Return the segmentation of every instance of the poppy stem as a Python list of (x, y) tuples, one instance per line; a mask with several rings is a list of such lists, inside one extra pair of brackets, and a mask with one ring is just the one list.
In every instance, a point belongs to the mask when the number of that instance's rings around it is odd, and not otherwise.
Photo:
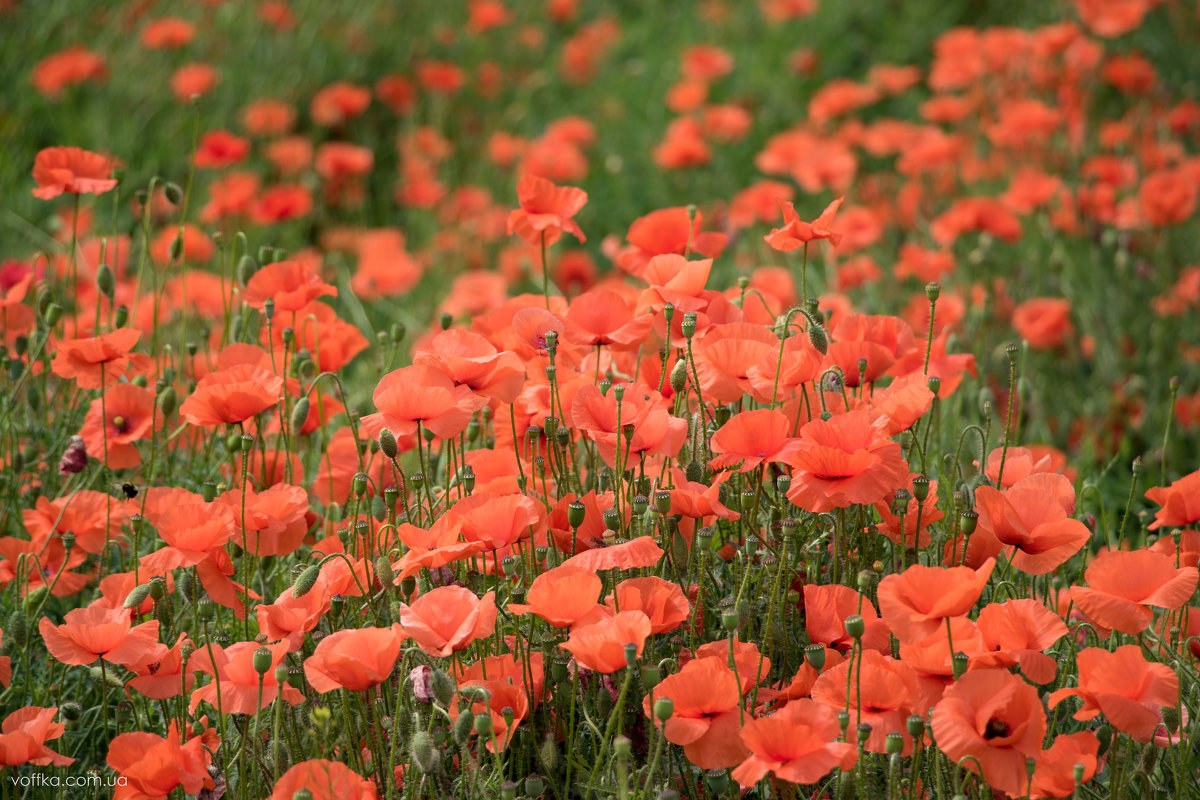
[(549, 290), (549, 277), (546, 253), (547, 243), (545, 229), (540, 233), (540, 247), (543, 289), (546, 311), (550, 311)]

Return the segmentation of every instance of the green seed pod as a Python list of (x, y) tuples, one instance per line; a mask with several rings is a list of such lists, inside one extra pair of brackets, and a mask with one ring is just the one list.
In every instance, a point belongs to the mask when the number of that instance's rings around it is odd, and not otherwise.
[(270, 650), (264, 647), (260, 647), (254, 653), (252, 659), (252, 664), (255, 671), (261, 675), (265, 675), (272, 667), (273, 656)]
[(821, 644), (813, 643), (806, 646), (805, 651), (805, 659), (811, 667), (819, 672), (823, 669), (826, 659), (826, 654), (825, 649)]
[(848, 616), (845, 620), (844, 626), (848, 635), (859, 641), (865, 633), (865, 623), (864, 618), (860, 615), (857, 614)]
[(916, 714), (908, 716), (906, 723), (907, 731), (912, 738), (916, 740), (922, 740), (925, 732), (925, 720), (923, 716)]
[(689, 340), (695, 335), (697, 326), (697, 313), (693, 311), (689, 311), (684, 314), (681, 325), (681, 330), (684, 337)]
[(660, 697), (655, 700), (653, 707), (653, 712), (655, 717), (660, 723), (664, 723), (672, 717), (674, 712), (674, 703), (672, 699), (668, 697)]
[(715, 796), (719, 797), (723, 795), (728, 791), (729, 785), (729, 775), (728, 770), (722, 769), (714, 769), (705, 772), (705, 780), (709, 788)]
[(537, 798), (542, 796), (545, 791), (545, 782), (539, 775), (529, 775), (524, 780), (524, 788), (525, 794), (532, 798)]

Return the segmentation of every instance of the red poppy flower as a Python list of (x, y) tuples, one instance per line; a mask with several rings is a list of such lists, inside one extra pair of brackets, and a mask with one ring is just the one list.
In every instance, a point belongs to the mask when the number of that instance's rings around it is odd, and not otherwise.
[(592, 548), (579, 553), (562, 563), (569, 564), (597, 572), (609, 569), (636, 569), (644, 567), (651, 567), (658, 563), (665, 551), (650, 536), (639, 536), (629, 541), (611, 545), (603, 545), (603, 540), (597, 545), (595, 538), (590, 542)]
[(534, 175), (525, 175), (518, 184), (517, 190), (520, 207), (510, 213), (507, 225), (509, 235), (516, 233), (531, 244), (537, 244), (543, 241), (547, 244), (555, 242), (564, 231), (573, 235), (581, 242), (587, 240), (578, 224), (571, 219), (587, 202), (587, 194), (576, 187), (557, 186), (548, 180)]
[(386, 427), (399, 437), (415, 434), (420, 424), (441, 438), (454, 437), (465, 429), (472, 415), (480, 406), (470, 388), (464, 385), (457, 385), (439, 369), (424, 365), (414, 365), (393, 371), (382, 378), (373, 393), (373, 401), (379, 412), (363, 419), (369, 429)]
[(967, 567), (932, 567), (916, 564), (911, 566), (902, 573), (887, 575), (878, 583), (877, 596), (881, 615), (899, 640), (916, 645), (944, 628), (945, 619), (962, 616), (968, 613), (979, 598), (995, 566), (995, 559), (989, 559), (977, 571)]
[(579, 665), (586, 669), (605, 674), (613, 673), (627, 666), (625, 653), (626, 645), (635, 644), (637, 656), (641, 656), (646, 639), (651, 633), (652, 627), (649, 618), (641, 611), (632, 610), (621, 612), (592, 624), (574, 628), (567, 642), (559, 645), (572, 654)]
[(606, 613), (598, 602), (603, 583), (595, 572), (578, 566), (564, 564), (538, 575), (531, 585), (526, 595), (527, 604), (509, 603), (507, 607), (510, 613), (517, 615), (533, 612), (554, 627), (567, 628), (596, 621), (598, 616)]
[(130, 383), (119, 383), (110, 387), (105, 393), (103, 399), (98, 398), (92, 402), (79, 435), (83, 439), (88, 452), (103, 460), (110, 469), (120, 469), (136, 467), (141, 463), (140, 454), (134, 443), (150, 435), (155, 413), (155, 393), (149, 389), (142, 388)]
[[(678, 627), (689, 617), (691, 606), (679, 584), (654, 576), (628, 578), (617, 584), (613, 593), (606, 598), (606, 604), (616, 612), (637, 610), (643, 612), (651, 622), (651, 634), (670, 632)], [(649, 537), (637, 537), (649, 541)]]
[(162, 17), (148, 22), (142, 30), (141, 37), (142, 44), (149, 49), (171, 50), (179, 48), (191, 42), (195, 35), (195, 26), (186, 20), (176, 17)]
[(478, 397), (505, 403), (512, 403), (519, 394), (525, 382), (525, 368), (516, 354), (508, 351), (500, 352), (484, 336), (457, 328), (451, 328), (437, 334), (422, 347), (414, 349), (413, 364), (436, 367), (446, 374), (454, 384), (468, 387)]
[(817, 219), (810, 223), (801, 221), (791, 202), (785, 202), (781, 204), (785, 225), (781, 228), (775, 229), (768, 235), (763, 238), (774, 249), (786, 252), (799, 248), (814, 240), (828, 239), (835, 248), (842, 238), (841, 234), (835, 233), (830, 229), (837, 211), (845, 198), (839, 197), (829, 204)]
[(1091, 533), (1083, 523), (1068, 516), (1075, 510), (1075, 491), (1067, 476), (1056, 473), (1035, 473), (1003, 492), (985, 485), (976, 491), (976, 504), (980, 514), (979, 527), (973, 536), (993, 536), (1002, 548), (1013, 547), (1011, 562), (1016, 568), (1033, 575), (1047, 574), (1063, 564), (1082, 548), (1090, 538)]
[(729, 403), (740, 401), (744, 393), (753, 392), (754, 387), (749, 377), (750, 371), (762, 361), (774, 355), (777, 360), (780, 347), (778, 340), (767, 327), (746, 322), (734, 322), (713, 325), (706, 330), (697, 350), (696, 370), (706, 401)]
[(1022, 303), (1014, 309), (1012, 323), (1017, 333), (1027, 342), (1031, 348), (1040, 350), (1061, 347), (1073, 329), (1070, 316), (1071, 304), (1069, 299), (1061, 298), (1033, 298)]
[[(490, 752), (496, 753), (504, 751), (513, 738), (515, 727), (529, 715), (529, 696), (523, 684), (514, 683), (504, 679), (475, 679), (461, 682), (459, 687), (479, 686), (487, 691), (487, 702), (476, 701), (471, 704), (471, 710), (477, 717), (486, 713), (492, 720), (492, 732), (485, 748)], [(458, 702), (453, 702), (452, 707), (452, 718), (457, 719)], [(510, 725), (507, 718), (510, 714), (512, 721)]]
[[(279, 683), (276, 678), (275, 667), (282, 663), (287, 653), (287, 643), (261, 645), (251, 641), (236, 643), (226, 648), (211, 644), (197, 650), (193, 655), (190, 664), (195, 670), (213, 676), (214, 680), (192, 691), (189, 710), (193, 714), (201, 701), (207, 701), (214, 709), (219, 707), (222, 714), (255, 714), (279, 698), (293, 705), (303, 701), (305, 696), (286, 682)], [(269, 667), (264, 674), (254, 669), (255, 653), (260, 649), (265, 649), (270, 655)]]
[[(572, 421), (587, 438), (596, 444), (601, 457), (611, 467), (615, 466), (618, 445), (620, 441), (622, 463), (648, 455), (674, 456), (680, 449), (687, 435), (687, 421), (672, 415), (662, 404), (662, 396), (654, 389), (639, 383), (622, 384), (620, 389), (613, 387), (604, 395), (593, 385), (582, 386), (576, 394), (571, 410)], [(623, 431), (617, 429), (633, 425), (634, 433), (632, 439), (625, 439)], [(617, 394), (621, 394), (621, 403), (617, 402)]]
[(739, 736), (752, 754), (732, 772), (732, 776), (743, 789), (748, 789), (769, 774), (793, 784), (815, 784), (835, 768), (849, 770), (858, 760), (854, 744), (839, 741), (841, 733), (836, 714), (831, 708), (806, 698), (790, 702), (781, 710), (767, 717), (747, 720)]
[(405, 635), (399, 623), (395, 623), (389, 628), (371, 627), (339, 630), (321, 639), (312, 655), (304, 661), (304, 672), (309, 685), (317, 692), (324, 693), (340, 688), (350, 691), (363, 691), (381, 683), (389, 678), (398, 659)]
[[(76, 759), (64, 756), (48, 748), (45, 744), (47, 740), (59, 738), (65, 731), (65, 725), (51, 722), (59, 709), (28, 706), (8, 714), (0, 727), (0, 768), (30, 763), (41, 766), (53, 765), (62, 766), (73, 764)], [(5, 775), (6, 780), (11, 776)]]
[(315, 124), (328, 127), (342, 125), (347, 121), (362, 114), (371, 103), (371, 89), (344, 82), (335, 82), (323, 88), (314, 95), (310, 103), (310, 116)]
[[(971, 654), (970, 668), (985, 667), (1007, 668), (1018, 664), (1026, 678), (1036, 683), (1047, 684), (1055, 678), (1057, 664), (1055, 660), (1044, 652), (1068, 632), (1067, 626), (1059, 616), (1038, 601), (1031, 599), (1016, 599), (1000, 603), (991, 603), (980, 611), (977, 624), (980, 645), (985, 652)], [(960, 647), (956, 637), (955, 648)]]
[(141, 332), (133, 328), (121, 328), (100, 336), (82, 339), (63, 340), (58, 343), (51, 366), (53, 373), (65, 379), (75, 380), (80, 389), (106, 388), (116, 383), (128, 374), (148, 368), (150, 361), (148, 357), (130, 352), (141, 337)]
[(932, 537), (928, 529), (929, 525), (944, 518), (944, 513), (938, 506), (938, 481), (928, 481), (928, 494), (923, 502), (918, 502), (915, 496), (910, 496), (900, 514), (895, 513), (894, 499), (886, 498), (874, 504), (880, 519), (876, 529), (897, 545), (910, 548), (923, 549), (931, 543)]
[[(923, 714), (926, 709), (920, 706), (921, 694), (917, 672), (906, 663), (876, 650), (864, 650), (859, 659), (849, 659), (821, 674), (812, 687), (812, 699), (836, 711), (848, 708), (856, 725), (859, 721), (871, 725), (871, 733), (864, 746), (868, 752), (885, 753), (888, 733), (904, 733), (908, 717), (914, 713)], [(911, 755), (912, 738), (906, 736), (901, 755)]]
[[(175, 645), (165, 652), (158, 661), (135, 665), (138, 676), (129, 680), (128, 686), (146, 697), (157, 700), (164, 700), (190, 692), (194, 685), (195, 674), (186, 669), (182, 653), (185, 643), (194, 650), (194, 643), (182, 632)], [(133, 575), (129, 573), (131, 585)]]
[(302, 790), (306, 790), (313, 800), (377, 800), (378, 794), (374, 782), (366, 779), (341, 762), (322, 759), (311, 759), (294, 765), (281, 776), (268, 800), (291, 800)]
[(1101, 625), (1133, 636), (1148, 628), (1153, 619), (1152, 607), (1178, 609), (1190, 599), (1197, 586), (1198, 572), (1196, 567), (1176, 568), (1173, 557), (1147, 550), (1129, 551), (1108, 551), (1099, 555), (1086, 570), (1084, 576), (1089, 586), (1071, 586), (1071, 596), (1078, 607), (1088, 618)]
[(400, 604), (400, 623), (406, 632), (427, 654), (437, 657), (445, 657), (466, 647), (474, 641), (492, 634), (498, 614), (493, 591), (480, 598), (463, 586), (443, 586), (423, 594), (410, 605)]
[(888, 417), (873, 418), (868, 410), (856, 410), (835, 416), (827, 420), (814, 420), (801, 427), (800, 435), (801, 446), (794, 451), (788, 463), (793, 467), (793, 484), (787, 496), (792, 503), (808, 511), (819, 513), (854, 504), (869, 504), (879, 501), (906, 483), (909, 472), (899, 444), (885, 437)]
[(630, 303), (621, 295), (607, 289), (594, 289), (580, 295), (571, 301), (565, 317), (570, 324), (569, 335), (579, 343), (591, 346), (607, 345), (614, 350), (635, 350), (643, 344), (652, 327), (653, 317), (648, 314), (636, 314)]
[(45, 201), (64, 193), (81, 194), (102, 194), (116, 187), (117, 181), (110, 177), (115, 163), (108, 157), (75, 147), (54, 147), (41, 150), (36, 156), (32, 174), (39, 187), (33, 190), (33, 195)]
[(748, 472), (763, 463), (787, 462), (801, 445), (800, 441), (788, 436), (791, 426), (787, 418), (780, 412), (770, 409), (740, 412), (713, 434), (710, 446), (715, 455), (709, 464), (715, 469), (734, 468), (739, 472)]
[(617, 259), (619, 266), (634, 276), (643, 277), (647, 266), (654, 257), (661, 255), (673, 255), (684, 257), (694, 254), (715, 258), (724, 250), (728, 237), (723, 233), (702, 231), (703, 215), (701, 211), (679, 206), (654, 211), (636, 220), (630, 227), (626, 237), (631, 246), (619, 252)]
[(1163, 526), (1176, 527), (1189, 526), (1200, 520), (1200, 469), (1175, 481), (1166, 487), (1153, 487), (1146, 492), (1146, 497), (1163, 507), (1156, 512), (1154, 522), (1149, 525), (1149, 529), (1154, 530)]
[(523, 495), (490, 495), (483, 493), (477, 493), (459, 500), (450, 510), (461, 518), (463, 537), (467, 542), (482, 542), (487, 550), (499, 550), (532, 536), (543, 534), (547, 523), (544, 506), (531, 497)]
[(106, 63), (103, 56), (80, 46), (71, 48), (49, 55), (37, 63), (32, 72), (32, 81), (36, 89), (42, 94), (52, 98), (57, 96), (64, 88), (93, 80), (102, 81), (107, 75)]
[(1046, 716), (1036, 689), (1016, 676), (1001, 670), (980, 670), (966, 673), (949, 688), (933, 710), (932, 729), (937, 745), (952, 762), (961, 763), (977, 775), (982, 767), (982, 777), (990, 786), (1014, 796), (1023, 795), (1027, 784), (1026, 759), (1040, 756), (1047, 725)]
[[(888, 315), (850, 314), (839, 320), (834, 327), (823, 367), (839, 366), (846, 386), (858, 386), (861, 382), (872, 383), (891, 369), (896, 362), (916, 350), (916, 339), (910, 326), (900, 318)], [(865, 369), (860, 370), (862, 361), (866, 362)]]
[(82, 490), (65, 497), (52, 500), (44, 496), (38, 497), (34, 508), (21, 510), (22, 521), (37, 551), (50, 542), (55, 534), (71, 531), (76, 535), (76, 549), (98, 555), (109, 541), (116, 540), (122, 536), (121, 527), (129, 517), (123, 505), (107, 493), (90, 490)]
[(338, 296), (337, 288), (323, 281), (312, 264), (304, 261), (281, 261), (264, 266), (252, 276), (242, 294), (242, 299), (252, 307), (262, 310), (267, 299), (273, 300), (277, 312), (297, 312), (303, 309), (311, 302), (322, 296)]
[(172, 92), (180, 102), (191, 102), (194, 98), (201, 97), (207, 94), (216, 86), (220, 79), (220, 73), (215, 67), (206, 63), (190, 63), (179, 68), (172, 75), (170, 81)]
[(214, 781), (208, 770), (212, 760), (209, 749), (217, 746), (216, 735), (193, 737), (183, 744), (177, 720), (171, 719), (166, 739), (153, 733), (138, 731), (120, 734), (108, 744), (107, 764), (124, 780), (114, 794), (121, 798), (165, 798), (177, 788), (192, 795), (214, 787)]
[(246, 534), (237, 541), (248, 551), (260, 556), (289, 555), (299, 547), (310, 527), (307, 517), (308, 509), (308, 494), (302, 487), (279, 483), (260, 492), (248, 487), (244, 494), (239, 490), (230, 490), (219, 498), (233, 511)]
[(836, 584), (828, 585), (806, 584), (803, 588), (803, 599), (805, 618), (805, 628), (811, 641), (843, 651), (851, 649), (853, 638), (845, 630), (845, 618), (857, 614), (863, 617), (865, 625), (861, 641), (864, 649), (890, 652), (890, 630), (879, 616), (870, 600), (850, 587)]
[(68, 611), (62, 625), (55, 625), (45, 616), (39, 622), (39, 628), (47, 649), (53, 657), (62, 663), (70, 665), (92, 665), (100, 658), (114, 664), (129, 665), (155, 660), (167, 649), (158, 643), (159, 623), (155, 620), (132, 627), (129, 611), (123, 608), (115, 609), (95, 605)]
[(1162, 707), (1175, 708), (1179, 698), (1179, 677), (1167, 664), (1146, 661), (1139, 645), (1123, 645), (1112, 652), (1099, 648), (1085, 648), (1076, 654), (1079, 673), (1078, 688), (1066, 688), (1050, 693), (1049, 704), (1052, 708), (1068, 696), (1077, 695), (1085, 701), (1083, 706), (1073, 717), (1078, 720), (1090, 720), (1102, 712), (1112, 725), (1140, 742), (1149, 742), (1161, 722)]
[(179, 410), (180, 416), (193, 425), (206, 427), (243, 422), (277, 404), (283, 387), (283, 379), (263, 368), (248, 364), (241, 364), (228, 369), (211, 373), (200, 380), (194, 392), (184, 401)]
[[(1038, 756), (1031, 786), (1030, 798), (1065, 798), (1076, 792), (1079, 785), (1089, 782), (1095, 775), (1098, 765), (1099, 739), (1090, 731), (1082, 731), (1078, 733), (1058, 735), (1052, 745)], [(1082, 779), (1076, 782), (1075, 771), (1076, 765), (1083, 765)]]
[(739, 764), (751, 754), (738, 735), (741, 725), (739, 705), (742, 697), (737, 677), (720, 658), (703, 658), (690, 661), (677, 673), (668, 676), (655, 686), (653, 695), (643, 701), (643, 711), (652, 720), (654, 702), (659, 698), (669, 698), (674, 704), (672, 715), (662, 727), (665, 738), (671, 743), (683, 746), (685, 755), (692, 764), (703, 769), (722, 769)]

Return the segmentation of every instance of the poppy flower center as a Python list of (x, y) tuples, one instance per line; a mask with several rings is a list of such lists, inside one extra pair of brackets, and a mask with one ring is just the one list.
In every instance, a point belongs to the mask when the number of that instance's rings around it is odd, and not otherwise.
[(988, 720), (984, 733), (984, 738), (987, 740), (1010, 737), (1011, 733), (1011, 728), (1006, 721), (994, 717)]
[(120, 433), (125, 433), (127, 428), (128, 421), (122, 416), (118, 415), (113, 418), (112, 421), (114, 428)]

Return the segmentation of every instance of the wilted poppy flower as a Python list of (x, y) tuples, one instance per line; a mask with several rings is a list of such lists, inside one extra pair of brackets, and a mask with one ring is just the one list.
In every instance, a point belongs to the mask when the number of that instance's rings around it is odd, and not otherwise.
[(1174, 708), (1178, 702), (1179, 676), (1166, 664), (1147, 661), (1138, 645), (1123, 645), (1112, 652), (1099, 648), (1085, 648), (1076, 654), (1079, 673), (1078, 688), (1065, 688), (1051, 693), (1049, 703), (1052, 708), (1068, 696), (1077, 695), (1085, 701), (1083, 706), (1073, 717), (1079, 720), (1090, 720), (1102, 712), (1112, 725), (1140, 742), (1149, 742), (1161, 721), (1161, 708)]
[(194, 737), (183, 744), (177, 720), (171, 719), (166, 739), (153, 733), (138, 731), (119, 734), (108, 745), (107, 764), (123, 779), (116, 793), (117, 797), (140, 798), (164, 798), (180, 787), (189, 794), (198, 794), (202, 789), (214, 789), (214, 781), (208, 770), (212, 760), (209, 749), (217, 746), (216, 736)]
[(773, 249), (787, 252), (801, 247), (814, 240), (828, 239), (833, 246), (837, 246), (842, 237), (830, 229), (837, 211), (845, 198), (839, 197), (829, 204), (819, 217), (811, 223), (800, 220), (791, 202), (785, 202), (781, 204), (784, 220), (784, 227), (772, 230), (764, 239)]
[(75, 380), (80, 389), (106, 388), (116, 383), (128, 374), (149, 367), (149, 357), (130, 352), (141, 337), (141, 332), (133, 328), (120, 328), (103, 335), (89, 338), (65, 340), (60, 341), (55, 349), (51, 369), (55, 375), (70, 380)]
[(156, 659), (166, 648), (158, 644), (159, 622), (155, 620), (132, 627), (129, 611), (123, 608), (116, 609), (94, 605), (71, 610), (65, 615), (63, 624), (57, 626), (44, 616), (39, 622), (39, 628), (47, 649), (53, 657), (62, 663), (70, 665), (91, 665), (101, 658), (113, 664), (129, 665)]
[(311, 759), (294, 765), (283, 774), (275, 785), (274, 790), (267, 800), (291, 800), (302, 790), (306, 790), (313, 800), (377, 800), (378, 794), (374, 782), (366, 779), (341, 762), (322, 759)]
[(577, 663), (584, 668), (604, 674), (615, 672), (627, 666), (625, 651), (628, 644), (635, 644), (637, 656), (641, 655), (646, 638), (651, 634), (652, 627), (649, 618), (641, 611), (632, 610), (621, 612), (592, 624), (578, 627), (573, 630), (567, 642), (559, 646), (573, 654)]
[[(65, 732), (65, 725), (52, 722), (59, 709), (28, 706), (8, 714), (0, 727), (0, 768), (30, 763), (41, 766), (53, 765), (64, 766), (72, 763), (76, 760), (60, 754), (48, 748), (44, 742), (58, 738)], [(11, 776), (5, 775), (6, 780)]]
[(479, 598), (467, 588), (459, 586), (443, 586), (422, 594), (412, 605), (400, 604), (400, 623), (406, 632), (427, 654), (437, 657), (445, 657), (466, 647), (475, 640), (492, 635), (498, 614), (493, 591)]
[(534, 175), (525, 175), (518, 184), (517, 190), (520, 207), (510, 213), (507, 225), (509, 235), (516, 233), (531, 244), (555, 242), (564, 231), (573, 235), (581, 242), (587, 240), (578, 224), (571, 219), (587, 202), (587, 194), (576, 187), (557, 186), (548, 180)]
[(1016, 676), (1001, 670), (981, 670), (968, 672), (951, 685), (932, 711), (932, 731), (937, 745), (951, 761), (960, 763), (977, 774), (982, 766), (982, 778), (991, 786), (1014, 796), (1022, 795), (1027, 785), (1026, 759), (1040, 756), (1047, 725), (1046, 716), (1036, 689)]
[(211, 373), (200, 380), (195, 390), (183, 403), (179, 409), (180, 416), (193, 425), (204, 427), (243, 422), (278, 403), (283, 385), (282, 378), (260, 367), (248, 364), (241, 364), (228, 369)]
[(944, 629), (945, 619), (966, 615), (979, 598), (995, 566), (995, 559), (988, 559), (977, 571), (968, 567), (932, 567), (916, 564), (911, 566), (902, 573), (885, 576), (878, 585), (877, 596), (881, 615), (898, 639), (906, 643), (917, 644)]
[(32, 174), (39, 187), (33, 190), (33, 195), (46, 201), (64, 193), (81, 194), (101, 194), (114, 188), (118, 182), (110, 177), (115, 163), (108, 157), (76, 147), (54, 147), (41, 150), (36, 156)]
[[(287, 644), (283, 642), (265, 645), (250, 641), (236, 643), (226, 648), (209, 644), (195, 652), (190, 663), (196, 670), (213, 676), (214, 680), (192, 691), (189, 709), (193, 714), (201, 701), (207, 702), (224, 714), (255, 714), (279, 698), (293, 705), (304, 700), (304, 696), (285, 681), (281, 684), (276, 679), (275, 668), (284, 661), (287, 651)], [(261, 648), (270, 654), (269, 666), (264, 674), (254, 668), (255, 654)]]
[(525, 604), (509, 603), (507, 607), (510, 613), (517, 615), (534, 613), (556, 628), (570, 628), (581, 622), (590, 622), (599, 613), (605, 613), (598, 603), (603, 581), (593, 571), (570, 565), (561, 565), (538, 575), (528, 589)]
[(653, 696), (643, 700), (643, 711), (652, 720), (654, 702), (659, 698), (667, 698), (673, 701), (673, 714), (662, 726), (664, 736), (671, 743), (683, 746), (685, 755), (692, 764), (703, 769), (722, 769), (740, 764), (750, 753), (739, 737), (742, 712), (738, 709), (742, 696), (737, 677), (721, 658), (703, 658), (690, 661), (677, 673), (668, 676), (654, 687)]
[(1178, 609), (1189, 600), (1197, 586), (1198, 572), (1196, 567), (1175, 568), (1175, 559), (1164, 554), (1147, 550), (1131, 551), (1108, 551), (1100, 554), (1086, 570), (1084, 576), (1089, 586), (1071, 586), (1071, 596), (1078, 608), (1090, 619), (1103, 626), (1132, 635), (1139, 634), (1149, 626), (1153, 619), (1152, 607)]
[(399, 656), (405, 635), (399, 623), (395, 623), (389, 628), (370, 627), (339, 630), (321, 639), (312, 655), (304, 661), (305, 675), (309, 685), (317, 692), (324, 693), (340, 688), (352, 691), (363, 691), (388, 679)]
[(1189, 526), (1200, 520), (1200, 469), (1173, 482), (1169, 486), (1151, 488), (1146, 493), (1146, 497), (1162, 507), (1155, 514), (1155, 521), (1149, 525), (1150, 531), (1164, 526), (1175, 527)]
[(819, 513), (856, 504), (869, 504), (879, 501), (905, 484), (909, 473), (899, 444), (886, 437), (887, 417), (874, 418), (868, 410), (856, 410), (837, 415), (827, 420), (813, 420), (800, 429), (800, 446), (792, 451), (788, 462), (793, 468), (793, 483), (787, 497), (791, 502), (808, 511)]
[(739, 735), (751, 754), (731, 775), (743, 789), (748, 789), (769, 774), (780, 780), (795, 784), (814, 784), (836, 767), (846, 771), (856, 763), (857, 753), (854, 744), (839, 741), (841, 732), (836, 714), (831, 708), (805, 698), (789, 702), (784, 708), (772, 715), (757, 719), (747, 719)]

